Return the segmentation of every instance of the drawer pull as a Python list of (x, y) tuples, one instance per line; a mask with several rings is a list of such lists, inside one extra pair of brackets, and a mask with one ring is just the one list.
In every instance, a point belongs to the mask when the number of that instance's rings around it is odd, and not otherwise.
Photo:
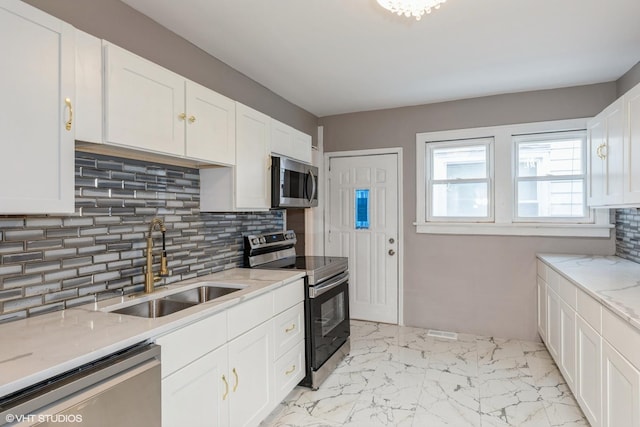
[(296, 325), (294, 324), (293, 323), (290, 327), (285, 329), (285, 332), (288, 333), (296, 329)]
[(296, 371), (296, 365), (293, 365), (290, 369), (285, 372), (285, 375), (289, 375)]
[(229, 392), (229, 385), (226, 379), (225, 375), (222, 375), (222, 380), (224, 383), (225, 387), (225, 391), (222, 398), (224, 400), (226, 400), (227, 397)]
[(233, 392), (236, 392), (237, 388), (239, 384), (239, 378), (237, 373), (236, 368), (233, 368), (232, 373), (234, 374), (235, 378), (235, 383), (233, 388)]

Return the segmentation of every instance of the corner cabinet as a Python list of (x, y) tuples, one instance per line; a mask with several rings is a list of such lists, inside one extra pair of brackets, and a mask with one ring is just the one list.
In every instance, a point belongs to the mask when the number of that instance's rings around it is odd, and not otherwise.
[(268, 210), (271, 206), (271, 163), (270, 153), (271, 143), (271, 118), (264, 114), (240, 103), (236, 103), (236, 165), (232, 168), (217, 168), (201, 169), (200, 173), (201, 183), (201, 193), (200, 202), (201, 211), (221, 212), (228, 211), (253, 211)]
[(74, 80), (75, 64), (74, 29), (69, 25), (39, 10), (17, 0), (4, 0), (0, 5), (0, 51), (3, 58), (0, 92), (4, 96), (0, 108), (0, 120), (2, 164), (0, 171), (0, 180), (3, 184), (0, 190), (0, 214), (39, 214), (72, 213), (74, 209), (74, 130), (73, 113), (75, 84)]
[(636, 206), (640, 205), (640, 86), (639, 84), (609, 106), (588, 123), (588, 156), (587, 163), (588, 183), (587, 204), (592, 207), (599, 207)]

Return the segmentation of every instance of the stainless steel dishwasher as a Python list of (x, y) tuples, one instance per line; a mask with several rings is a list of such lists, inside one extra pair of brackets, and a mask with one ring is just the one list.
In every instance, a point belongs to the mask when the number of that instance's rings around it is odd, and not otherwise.
[(157, 427), (161, 425), (161, 388), (160, 347), (153, 344), (140, 344), (95, 361), (0, 399), (0, 425), (23, 426), (68, 426), (81, 425), (95, 427), (138, 427), (142, 426)]

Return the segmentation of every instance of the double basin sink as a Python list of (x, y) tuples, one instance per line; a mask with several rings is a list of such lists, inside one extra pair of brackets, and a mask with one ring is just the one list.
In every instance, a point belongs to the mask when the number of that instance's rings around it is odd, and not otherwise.
[(226, 295), (242, 290), (245, 286), (230, 286), (218, 284), (202, 284), (201, 286), (193, 288), (162, 297), (143, 302), (112, 311), (110, 312), (121, 314), (149, 318), (156, 318), (166, 316), (199, 304), (220, 298)]

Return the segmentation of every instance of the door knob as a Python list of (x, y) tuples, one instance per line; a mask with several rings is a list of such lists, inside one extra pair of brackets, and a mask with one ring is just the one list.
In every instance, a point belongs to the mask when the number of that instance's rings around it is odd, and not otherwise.
[(392, 256), (395, 255), (395, 251), (392, 249), (391, 248), (388, 252), (388, 254)]
[(389, 238), (389, 243), (392, 244), (395, 242), (394, 238)]

